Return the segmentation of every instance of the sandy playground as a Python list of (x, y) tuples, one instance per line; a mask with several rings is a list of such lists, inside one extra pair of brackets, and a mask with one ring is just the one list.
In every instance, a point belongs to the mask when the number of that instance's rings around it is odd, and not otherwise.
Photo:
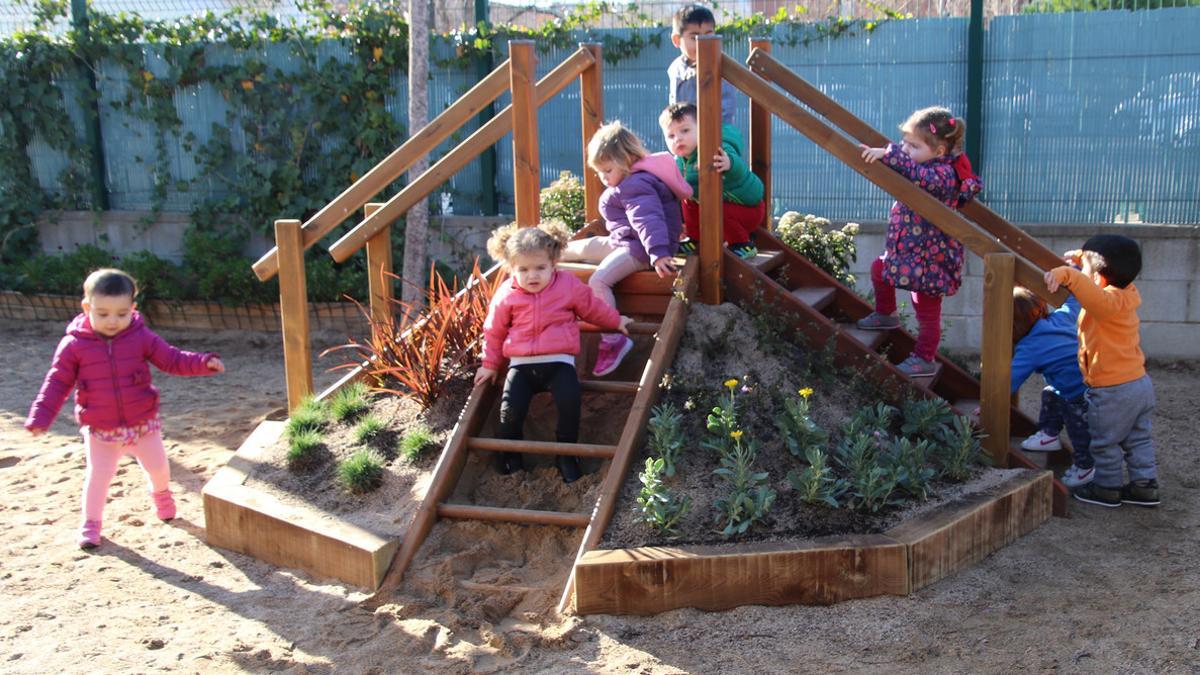
[[(1071, 519), (1055, 519), (971, 569), (904, 598), (885, 597), (826, 607), (745, 607), (719, 614), (682, 609), (654, 617), (554, 617), (549, 593), (530, 592), (514, 600), (492, 603), (490, 595), (415, 574), (395, 601), (370, 612), (357, 604), (366, 594), (337, 583), (278, 568), (205, 544), (200, 489), (257, 423), (284, 406), (281, 343), (271, 334), (162, 331), (165, 337), (183, 348), (220, 350), (230, 372), (217, 378), (187, 379), (156, 375), (180, 518), (166, 525), (153, 518), (137, 465), (124, 464), (110, 493), (102, 547), (88, 554), (73, 545), (83, 470), (82, 444), (69, 414), (61, 415), (50, 433), (34, 440), (20, 427), (63, 328), (59, 323), (2, 321), (0, 330), (0, 470), (3, 564), (0, 568), (0, 670), (9, 673), (85, 672), (517, 672), (704, 673), (843, 672), (1200, 672), (1200, 467), (1195, 391), (1200, 383), (1200, 365), (1168, 364), (1152, 367), (1159, 403), (1155, 422), (1164, 502), (1157, 510), (1073, 505)], [(540, 554), (553, 558), (574, 547), (560, 536), (528, 537), (502, 554), (541, 574)], [(1031, 380), (1023, 394), (1031, 411), (1038, 384)], [(333, 381), (333, 374), (317, 373), (318, 385)], [(322, 345), (337, 343), (337, 336), (324, 335)], [(426, 546), (449, 545), (435, 536)], [(463, 556), (445, 566), (448, 575)]]

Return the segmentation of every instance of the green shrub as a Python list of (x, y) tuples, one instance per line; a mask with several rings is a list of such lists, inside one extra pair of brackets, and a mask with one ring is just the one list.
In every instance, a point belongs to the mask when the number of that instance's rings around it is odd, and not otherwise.
[(639, 474), (639, 479), (642, 485), (637, 501), (640, 521), (654, 527), (660, 534), (667, 535), (675, 534), (679, 523), (690, 507), (690, 500), (686, 495), (681, 499), (673, 494), (663, 483), (661, 477), (665, 469), (665, 463), (662, 458), (647, 457), (644, 471)]
[(433, 439), (431, 431), (423, 425), (419, 425), (406, 432), (400, 443), (400, 454), (408, 461), (414, 461), (420, 457), (427, 449), (433, 446)]
[(352, 435), (355, 443), (361, 445), (369, 444), (379, 438), (386, 429), (386, 423), (373, 415), (368, 414), (359, 421), (352, 431)]
[(292, 412), (285, 426), (285, 432), (289, 438), (294, 438), (303, 433), (313, 431), (320, 431), (328, 422), (330, 418), (328, 407), (325, 402), (317, 400), (310, 396), (303, 400), (299, 406)]
[(853, 286), (855, 279), (849, 271), (850, 265), (857, 260), (855, 237), (859, 232), (859, 224), (850, 222), (839, 230), (829, 229), (832, 225), (828, 219), (808, 214), (803, 215), (794, 211), (788, 211), (779, 220), (776, 232), (782, 241), (846, 286)]
[(338, 481), (345, 489), (354, 494), (363, 494), (377, 488), (382, 484), (383, 474), (382, 459), (374, 452), (370, 450), (360, 450), (338, 464), (337, 471)]
[(683, 416), (671, 402), (664, 402), (654, 408), (648, 426), (650, 432), (649, 445), (652, 452), (658, 455), (662, 462), (661, 472), (668, 477), (673, 477), (675, 473), (675, 465), (684, 448), (686, 440), (682, 431)]
[(75, 251), (61, 256), (40, 254), (28, 259), (19, 265), (16, 290), (26, 293), (38, 293), (82, 296), (82, 284), (88, 274), (97, 269), (116, 266), (117, 262), (111, 253), (97, 246), (88, 244), (78, 247)]
[(321, 450), (323, 446), (323, 438), (319, 430), (309, 429), (297, 433), (290, 436), (289, 447), (287, 454), (287, 466), (294, 471), (301, 471), (309, 469), (319, 463), (321, 458)]
[(168, 299), (181, 299), (187, 296), (185, 284), (182, 279), (182, 273), (179, 267), (168, 260), (159, 257), (147, 250), (142, 250), (123, 257), (118, 264), (121, 269), (133, 276), (137, 282), (139, 290), (139, 302)]
[(569, 171), (562, 171), (559, 177), (540, 192), (540, 213), (543, 220), (557, 220), (566, 224), (571, 231), (578, 231), (585, 223), (585, 191), (583, 183)]
[(354, 382), (344, 387), (333, 395), (329, 402), (329, 409), (334, 419), (340, 422), (347, 422), (357, 418), (369, 409), (369, 403), (367, 399), (367, 387), (361, 382)]

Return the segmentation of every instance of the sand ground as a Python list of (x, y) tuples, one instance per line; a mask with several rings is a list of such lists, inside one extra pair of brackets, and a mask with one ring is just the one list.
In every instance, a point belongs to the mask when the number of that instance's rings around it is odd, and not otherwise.
[[(1200, 429), (1193, 393), (1200, 384), (1200, 368), (1183, 363), (1152, 368), (1159, 404), (1155, 420), (1164, 503), (1159, 509), (1072, 507), (1072, 519), (1055, 519), (975, 567), (905, 598), (884, 597), (827, 607), (745, 607), (719, 614), (682, 609), (654, 617), (551, 617), (541, 596), (489, 604), (488, 597), (421, 587), (419, 573), (396, 601), (371, 612), (358, 606), (365, 594), (336, 582), (278, 568), (205, 544), (200, 490), (257, 422), (283, 406), (282, 351), (277, 335), (164, 331), (162, 335), (183, 348), (220, 350), (230, 372), (207, 380), (155, 376), (164, 400), (162, 415), (181, 516), (168, 525), (154, 520), (138, 467), (125, 463), (112, 488), (105, 518), (104, 545), (88, 554), (73, 545), (83, 473), (82, 444), (69, 415), (61, 415), (50, 433), (34, 440), (20, 427), (63, 328), (57, 323), (0, 321), (0, 457), (0, 550), (0, 670), (13, 673), (182, 671), (187, 672), (611, 672), (628, 673), (723, 672), (1045, 672), (1199, 672), (1200, 658), (1200, 463), (1195, 448)], [(535, 568), (571, 545), (549, 536), (515, 558)], [(428, 573), (453, 573), (458, 564), (488, 556), (476, 546), (440, 570), (426, 565)], [(471, 539), (466, 530), (435, 533), (435, 537)], [(318, 372), (318, 382), (331, 382), (335, 376)]]

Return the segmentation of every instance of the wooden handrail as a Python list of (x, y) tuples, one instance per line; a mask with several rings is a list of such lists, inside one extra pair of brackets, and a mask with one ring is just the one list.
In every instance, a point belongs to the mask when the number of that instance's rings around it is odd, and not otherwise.
[[(708, 159), (697, 162), (698, 178), (698, 190), (695, 196), (701, 205), (699, 216), (700, 239), (698, 245), (700, 297), (704, 303), (719, 305), (722, 301), (721, 281), (723, 273), (723, 176)], [(717, 35), (706, 35), (697, 37), (697, 133), (698, 137), (697, 156), (703, 158), (714, 158), (722, 148), (722, 63), (721, 38)]]
[[(509, 82), (510, 61), (506, 60), (428, 124), (416, 133), (302, 225), (303, 245), (306, 250), (360, 208), (383, 189), (407, 171), (417, 159), (431, 151), (507, 89)], [(278, 272), (278, 250), (274, 247), (253, 264), (253, 270), (260, 280), (267, 281)]]
[[(735, 60), (724, 55), (721, 74), (736, 87), (766, 107), (773, 113), (855, 171), (886, 191), (978, 255), (1010, 252), (1007, 248), (989, 233), (951, 209), (895, 171), (878, 163), (868, 164), (862, 160), (858, 146), (775, 89), (765, 80), (747, 69)], [(1017, 282), (1055, 305), (1065, 303), (1066, 293), (1063, 289), (1049, 294), (1043, 280), (1043, 272), (1024, 258), (1017, 260), (1015, 274)]]
[[(887, 146), (890, 140), (774, 58), (766, 50), (753, 48), (746, 62), (752, 71), (773, 82), (821, 115), (858, 142), (875, 147)], [(960, 209), (962, 213), (998, 239), (1016, 254), (1025, 258), (1044, 271), (1063, 264), (1062, 258), (1040, 242), (1003, 218), (978, 200), (972, 200)]]
[[(343, 262), (363, 246), (367, 240), (386, 224), (392, 222), (402, 215), (418, 201), (426, 197), (452, 175), (488, 147), (495, 143), (512, 129), (513, 112), (511, 104), (444, 156), (424, 173), (387, 201), (382, 209), (372, 216), (365, 219), (331, 246), (330, 253), (336, 262)], [(537, 82), (534, 102), (539, 106), (567, 86), (594, 61), (591, 52), (581, 48)]]

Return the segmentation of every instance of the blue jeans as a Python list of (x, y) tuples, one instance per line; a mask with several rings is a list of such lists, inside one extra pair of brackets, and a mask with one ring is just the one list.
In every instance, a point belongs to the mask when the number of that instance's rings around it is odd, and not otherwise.
[(1093, 468), (1095, 462), (1090, 450), (1091, 440), (1087, 416), (1088, 406), (1086, 394), (1069, 400), (1058, 395), (1052, 386), (1047, 386), (1042, 390), (1041, 405), (1038, 423), (1039, 428), (1047, 435), (1057, 437), (1061, 430), (1065, 427), (1073, 449), (1072, 462), (1081, 469)]

